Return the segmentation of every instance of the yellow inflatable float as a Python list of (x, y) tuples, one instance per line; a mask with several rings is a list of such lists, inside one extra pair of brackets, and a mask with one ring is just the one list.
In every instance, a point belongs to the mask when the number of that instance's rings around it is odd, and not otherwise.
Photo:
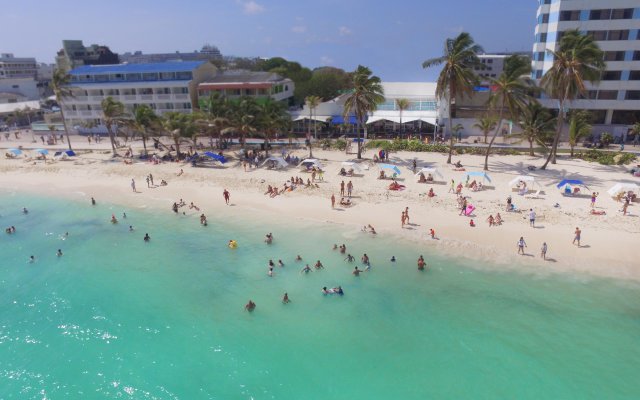
[(234, 240), (230, 240), (228, 244), (228, 247), (233, 249), (237, 248), (238, 245), (236, 241)]

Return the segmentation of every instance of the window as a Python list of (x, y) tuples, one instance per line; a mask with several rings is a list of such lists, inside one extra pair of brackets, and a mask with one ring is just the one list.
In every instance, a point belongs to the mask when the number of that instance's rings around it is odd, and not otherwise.
[(175, 73), (171, 72), (162, 72), (158, 75), (160, 75), (160, 80), (171, 80), (175, 79)]
[(629, 90), (631, 91), (627, 91), (626, 94), (625, 99), (628, 100), (640, 100), (640, 90)]
[(560, 13), (559, 20), (562, 21), (576, 21), (580, 20), (580, 11), (578, 10), (572, 10), (570, 11), (561, 11)]
[(543, 5), (547, 5), (551, 4), (551, 0), (540, 0), (540, 4)]
[(177, 72), (176, 74), (176, 78), (180, 80), (188, 80), (192, 79), (192, 73), (189, 71), (183, 71), (181, 72)]
[(588, 90), (583, 94), (579, 95), (580, 99), (594, 100), (597, 99), (597, 91), (595, 90)]
[(543, 71), (541, 70), (536, 70), (535, 73), (535, 79), (541, 79), (543, 75)]
[(629, 78), (629, 80), (631, 80), (635, 81), (640, 80), (640, 70), (633, 70), (635, 71), (630, 71)]
[(633, 13), (634, 9), (632, 8), (626, 8), (624, 9), (613, 9), (611, 15), (611, 19), (632, 19), (633, 17)]
[(591, 123), (594, 124), (604, 124), (606, 119), (606, 115), (607, 111), (605, 110), (588, 110), (590, 114), (591, 118)]
[(640, 51), (634, 51), (633, 56), (633, 60), (636, 61), (640, 61)]
[(544, 43), (547, 41), (547, 33), (541, 33), (539, 37), (539, 41), (537, 42)]
[(16, 89), (19, 88), (19, 85), (12, 85), (12, 88)]
[(602, 41), (606, 40), (607, 36), (607, 31), (588, 31), (587, 34), (591, 36), (592, 36), (593, 40), (598, 41)]
[(626, 110), (614, 110), (612, 117), (612, 124), (631, 125), (640, 120), (640, 111)]
[(598, 100), (616, 100), (618, 95), (618, 91), (614, 90), (600, 90), (598, 93)]
[(605, 71), (602, 75), (602, 80), (605, 81), (611, 81), (620, 80), (621, 78), (621, 71)]
[(534, 54), (534, 60), (537, 61), (544, 61), (545, 53), (546, 52), (538, 52)]
[(493, 63), (493, 59), (489, 59), (488, 58), (487, 63), (492, 64)]
[(604, 60), (607, 61), (624, 61), (625, 57), (625, 51), (607, 51), (604, 56)]
[(611, 9), (603, 9), (599, 10), (591, 10), (590, 12), (589, 19), (592, 20), (609, 20), (611, 16)]
[(543, 14), (542, 17), (542, 23), (545, 24), (549, 22), (549, 14)]
[(143, 73), (142, 76), (142, 80), (147, 81), (153, 81), (158, 80), (158, 74), (156, 73)]
[(629, 30), (611, 30), (613, 31), (609, 31), (608, 38), (608, 40), (628, 40), (629, 36)]

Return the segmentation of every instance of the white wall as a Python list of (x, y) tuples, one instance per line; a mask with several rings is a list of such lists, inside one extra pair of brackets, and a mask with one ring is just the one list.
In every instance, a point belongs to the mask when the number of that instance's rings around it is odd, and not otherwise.
[(0, 79), (0, 92), (5, 92), (22, 94), (24, 96), (29, 100), (39, 100), (39, 93), (35, 79), (31, 78), (14, 78), (12, 79)]

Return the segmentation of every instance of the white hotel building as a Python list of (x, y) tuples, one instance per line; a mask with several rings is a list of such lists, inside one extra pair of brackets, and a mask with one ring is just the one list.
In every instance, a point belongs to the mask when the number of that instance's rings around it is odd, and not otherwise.
[[(563, 31), (574, 29), (592, 35), (604, 52), (607, 66), (599, 84), (588, 86), (588, 92), (585, 98), (575, 100), (568, 107), (574, 109), (585, 109), (592, 112), (594, 125), (600, 125), (597, 130), (607, 130), (612, 133), (619, 135), (626, 131), (627, 126), (640, 121), (640, 0), (538, 0), (537, 25), (535, 29), (535, 43), (533, 47), (533, 77), (539, 79), (552, 67), (553, 57), (547, 50), (556, 50)], [(542, 99), (543, 104), (550, 108), (558, 108), (557, 102), (551, 99)]]
[(217, 69), (209, 62), (196, 61), (194, 62), (169, 62), (145, 64), (89, 65), (79, 67), (70, 71), (71, 80), (70, 85), (74, 96), (63, 99), (62, 105), (68, 124), (74, 127), (90, 120), (100, 124), (102, 117), (101, 101), (108, 96), (123, 103), (131, 113), (139, 105), (147, 105), (159, 115), (168, 112), (179, 112), (190, 113), (197, 102), (197, 85), (214, 77)]

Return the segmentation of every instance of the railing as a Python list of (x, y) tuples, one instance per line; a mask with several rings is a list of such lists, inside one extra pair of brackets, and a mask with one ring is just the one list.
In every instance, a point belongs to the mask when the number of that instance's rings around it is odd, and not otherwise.
[(160, 100), (167, 100), (171, 99), (171, 95), (169, 94), (156, 94), (157, 99)]
[(184, 94), (180, 93), (178, 94), (174, 94), (174, 98), (177, 100), (187, 100), (189, 99), (189, 95), (188, 94)]
[(78, 116), (78, 112), (76, 111), (70, 111), (64, 110), (65, 118), (72, 117), (76, 117)]
[(93, 116), (93, 110), (83, 110), (79, 112), (81, 116), (89, 117)]
[(140, 100), (153, 100), (153, 95), (141, 95), (139, 96)]
[(137, 96), (134, 94), (132, 95), (123, 95), (120, 97), (124, 100), (129, 101), (133, 101), (137, 100)]
[(87, 96), (73, 96), (75, 97), (71, 97), (71, 99), (76, 101), (79, 102), (85, 102), (89, 100), (89, 97)]

